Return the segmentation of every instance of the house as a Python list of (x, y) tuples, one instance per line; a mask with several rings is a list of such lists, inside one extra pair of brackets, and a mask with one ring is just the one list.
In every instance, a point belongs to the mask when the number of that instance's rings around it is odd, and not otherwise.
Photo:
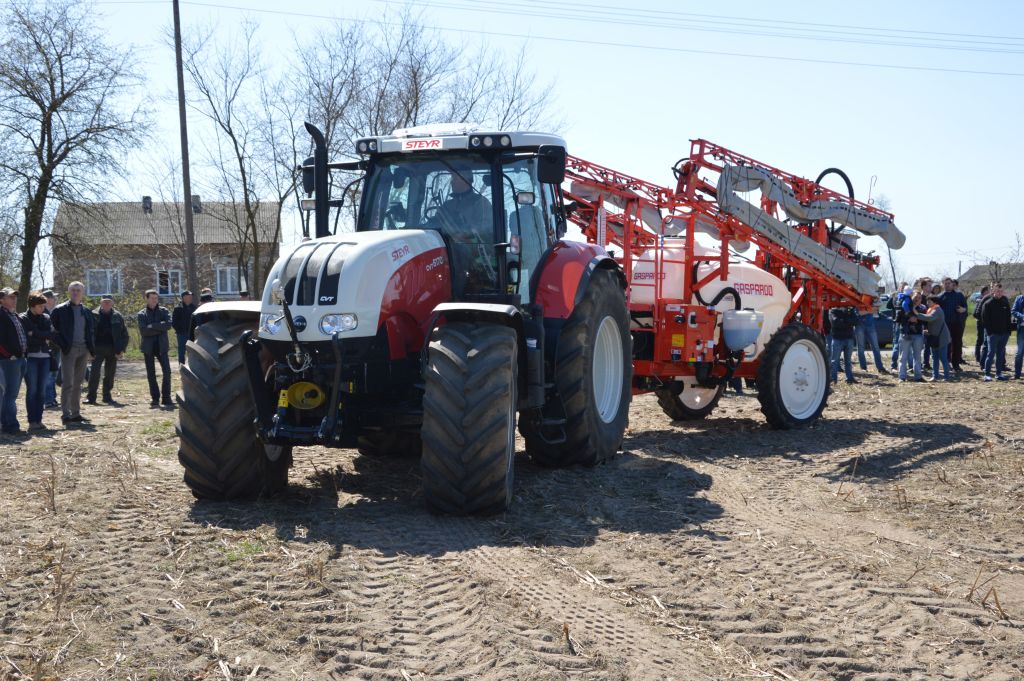
[[(147, 196), (140, 202), (114, 202), (83, 204), (62, 203), (58, 208), (52, 235), (54, 287), (63, 292), (70, 281), (79, 280), (85, 284), (88, 297), (109, 294), (119, 297), (155, 288), (161, 296), (176, 297), (187, 287), (184, 264), (184, 203), (154, 202)], [(240, 290), (248, 290), (254, 299), (261, 294), (262, 281), (257, 281), (256, 259), (258, 254), (260, 280), (264, 278), (279, 255), (278, 203), (262, 201), (255, 210), (259, 242), (255, 249), (246, 235), (244, 209), (240, 204), (221, 202), (203, 203), (196, 195), (189, 206), (192, 210), (199, 286), (212, 288), (218, 299), (237, 299)]]
[(974, 265), (959, 277), (960, 291), (967, 295), (980, 290), (984, 286), (995, 280), (1000, 281), (1007, 296), (1012, 297), (1024, 292), (1024, 263), (1000, 263), (993, 262), (986, 264)]

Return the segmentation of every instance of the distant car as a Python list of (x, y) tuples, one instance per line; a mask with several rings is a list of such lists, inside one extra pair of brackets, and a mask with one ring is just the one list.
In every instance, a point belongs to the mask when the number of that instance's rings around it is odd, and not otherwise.
[(889, 294), (882, 294), (879, 296), (879, 300), (883, 305), (889, 301), (891, 297)]
[(883, 308), (875, 318), (875, 326), (878, 338), (879, 346), (884, 347), (891, 346), (893, 342), (893, 310)]
[(975, 303), (976, 303), (981, 299), (982, 295), (980, 291), (979, 291), (972, 293), (969, 298), (970, 302)]

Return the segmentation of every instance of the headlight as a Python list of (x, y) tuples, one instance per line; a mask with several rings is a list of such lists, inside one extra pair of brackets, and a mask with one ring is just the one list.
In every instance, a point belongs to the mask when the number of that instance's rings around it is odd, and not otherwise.
[(281, 330), (283, 325), (282, 323), (284, 318), (283, 314), (275, 315), (276, 314), (262, 313), (260, 319), (260, 332), (270, 335), (275, 335)]
[(335, 333), (351, 331), (357, 328), (358, 322), (356, 315), (347, 313), (341, 314), (329, 314), (324, 316), (320, 322), (320, 330), (326, 335), (331, 336)]

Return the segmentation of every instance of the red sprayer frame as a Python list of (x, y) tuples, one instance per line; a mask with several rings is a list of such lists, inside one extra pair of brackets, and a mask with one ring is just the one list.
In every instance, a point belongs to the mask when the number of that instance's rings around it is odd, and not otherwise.
[[(567, 198), (578, 205), (570, 217), (590, 242), (617, 247), (621, 251), (613, 254), (627, 276), (627, 300), (631, 313), (651, 314), (653, 321), (652, 329), (633, 330), (637, 333), (651, 333), (658, 352), (654, 360), (634, 360), (635, 391), (642, 392), (660, 384), (662, 378), (695, 375), (697, 362), (713, 361), (712, 376), (724, 376), (730, 357), (721, 343), (706, 347), (708, 328), (714, 330), (721, 318), (711, 325), (707, 314), (715, 315), (713, 309), (695, 304), (696, 294), (715, 279), (726, 281), (730, 273), (730, 240), (746, 241), (757, 248), (753, 264), (785, 281), (793, 301), (784, 322), (799, 321), (822, 333), (827, 309), (839, 306), (852, 306), (864, 311), (871, 310), (872, 296), (861, 293), (837, 277), (821, 270), (756, 230), (718, 209), (716, 181), (725, 164), (761, 168), (789, 186), (801, 203), (829, 199), (893, 220), (891, 214), (823, 187), (810, 180), (786, 172), (701, 139), (691, 141), (690, 157), (676, 165), (676, 189), (666, 188), (572, 156), (567, 160)], [(719, 230), (719, 254), (711, 272), (698, 279), (695, 275), (698, 264), (694, 251), (698, 220)], [(873, 271), (880, 259), (855, 253), (831, 239), (825, 219), (796, 227), (804, 234), (857, 264)], [(672, 230), (677, 237), (685, 237), (685, 254), (682, 260), (668, 260), (664, 246), (664, 224), (686, 224), (684, 231)], [(652, 282), (634, 282), (633, 269), (636, 255), (654, 249)], [(684, 285), (681, 291), (664, 291), (665, 264), (682, 265)], [(686, 355), (665, 352), (683, 326), (689, 326), (691, 337)], [(654, 287), (654, 305), (633, 303), (632, 290), (641, 285)], [(758, 361), (740, 361), (733, 372), (736, 377), (755, 377)], [(654, 209), (661, 217), (662, 231), (653, 230), (640, 219)], [(760, 209), (778, 218), (778, 205), (762, 197)], [(609, 202), (618, 207), (609, 211)]]

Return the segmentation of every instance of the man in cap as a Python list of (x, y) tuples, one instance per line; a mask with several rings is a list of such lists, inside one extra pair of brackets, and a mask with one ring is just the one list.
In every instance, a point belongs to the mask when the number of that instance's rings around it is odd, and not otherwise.
[(118, 359), (122, 357), (129, 343), (129, 333), (121, 313), (114, 308), (112, 295), (104, 295), (101, 300), (99, 309), (95, 311), (94, 340), (95, 355), (91, 366), (88, 386), (87, 403), (96, 404), (97, 390), (99, 385), (101, 368), (103, 368), (103, 403), (113, 404), (112, 391)]
[(61, 396), (62, 420), (65, 424), (88, 422), (80, 413), (81, 399), (81, 385), (84, 380), (88, 361), (95, 356), (94, 337), (94, 314), (83, 305), (85, 287), (80, 281), (74, 281), (69, 284), (68, 290), (69, 300), (55, 307), (51, 317), (56, 336), (56, 340), (61, 350), (61, 371), (62, 375)]
[(8, 287), (0, 290), (0, 432), (7, 434), (18, 434), (22, 432), (17, 417), (17, 398), (26, 369), (26, 355), (28, 347), (28, 339), (24, 328), (15, 311), (17, 302), (17, 291)]

